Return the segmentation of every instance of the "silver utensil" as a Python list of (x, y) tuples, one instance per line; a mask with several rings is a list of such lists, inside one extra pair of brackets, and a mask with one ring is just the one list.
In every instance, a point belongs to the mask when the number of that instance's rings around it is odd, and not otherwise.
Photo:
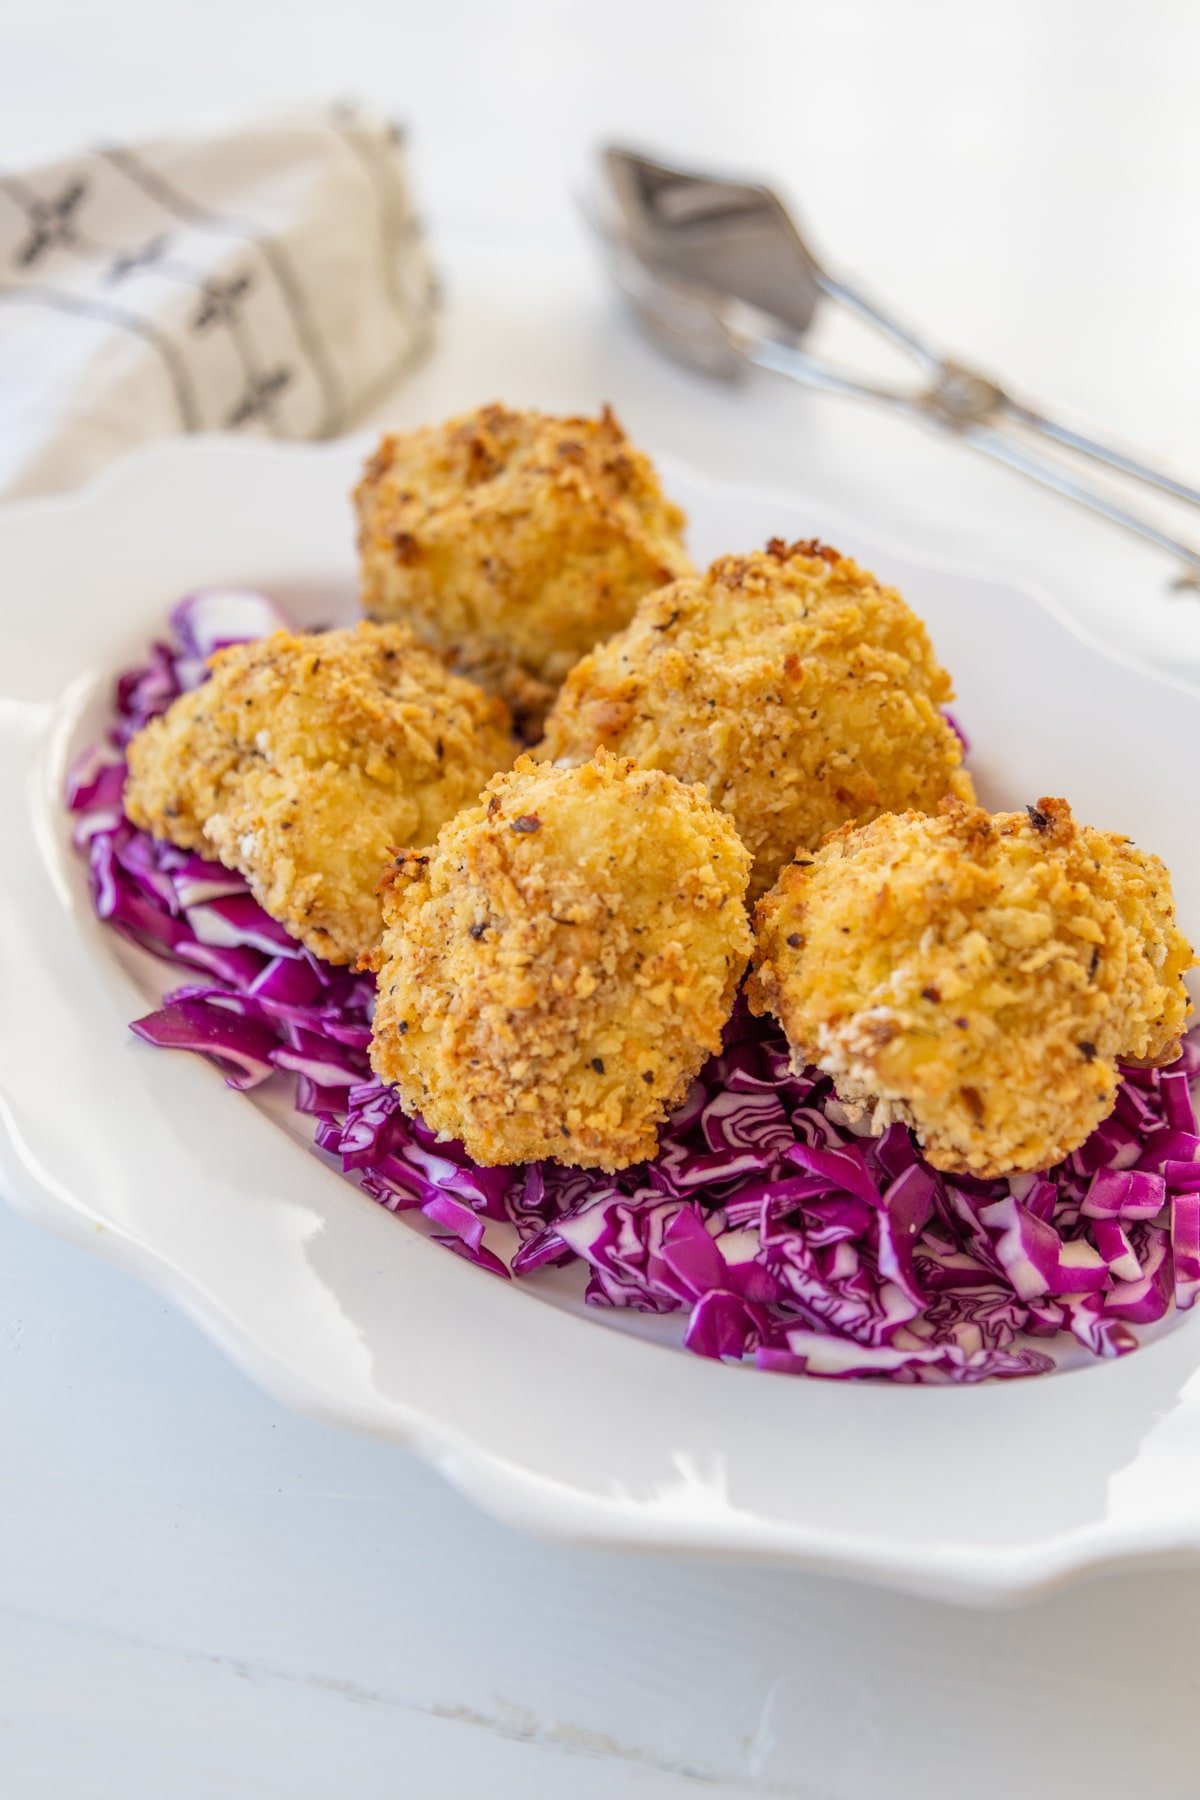
[[(1016, 397), (982, 372), (948, 357), (856, 286), (825, 271), (776, 193), (766, 186), (665, 165), (618, 146), (602, 152), (600, 182), (583, 207), (611, 273), (657, 342), (691, 366), (727, 378), (748, 364), (778, 372), (810, 388), (874, 401), (941, 430), (1160, 548), (1184, 565), (1177, 586), (1200, 586), (1200, 551), (1021, 440), (1011, 429), (1028, 432), (1090, 463), (1191, 506), (1200, 507), (1200, 490), (1116, 446), (1103, 442)], [(831, 361), (807, 349), (804, 341), (820, 309), (834, 302), (875, 330), (916, 364), (916, 381), (896, 386)]]

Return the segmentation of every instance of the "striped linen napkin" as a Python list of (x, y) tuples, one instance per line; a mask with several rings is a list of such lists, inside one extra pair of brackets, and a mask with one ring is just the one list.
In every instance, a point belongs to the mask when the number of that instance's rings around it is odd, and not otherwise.
[(215, 430), (300, 439), (332, 437), (354, 425), (428, 343), (436, 304), (435, 283), (408, 186), (402, 131), (385, 121), (345, 105), (247, 121), (219, 131), (187, 132), (91, 149), (65, 159), (0, 175), (0, 497), (74, 486), (122, 451), (165, 435)]

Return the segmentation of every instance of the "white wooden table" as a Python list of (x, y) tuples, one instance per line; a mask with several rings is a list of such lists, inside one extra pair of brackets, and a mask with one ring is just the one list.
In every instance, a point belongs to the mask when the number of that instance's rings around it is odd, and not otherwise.
[[(260, 1396), (160, 1300), (0, 1208), (0, 1793), (16, 1800), (301, 1800), (343, 1793), (386, 1800), (784, 1795), (814, 1800), (915, 1800), (955, 1794), (1193, 1799), (1200, 1575), (1109, 1581), (1012, 1614), (972, 1614), (777, 1572), (593, 1554), (526, 1541), (477, 1513), (407, 1455), (291, 1417)], [(10, 0), (0, 19), (0, 157), (203, 109), (340, 89), (371, 92), (411, 121), (428, 213), (442, 236), (452, 299), (443, 351), (395, 399), (398, 418), (492, 395), (549, 405), (613, 399), (640, 436), (725, 475), (811, 491), (851, 467), (876, 520), (888, 520), (888, 468), (899, 455), (927, 474), (928, 506), (896, 533), (952, 552), (986, 538), (990, 560), (1043, 581), (1096, 629), (1142, 654), (1200, 675), (1200, 605), (1168, 599), (1157, 560), (933, 441), (758, 382), (739, 392), (707, 388), (656, 361), (613, 314), (574, 232), (566, 185), (604, 133), (780, 175), (832, 253), (958, 345), (1193, 467), (1200, 463), (1197, 61), (1200, 13), (1189, 0), (1079, 5), (1070, 0), (787, 3), (443, 4), (351, 0), (310, 8), (229, 0), (176, 9), (147, 0)]]

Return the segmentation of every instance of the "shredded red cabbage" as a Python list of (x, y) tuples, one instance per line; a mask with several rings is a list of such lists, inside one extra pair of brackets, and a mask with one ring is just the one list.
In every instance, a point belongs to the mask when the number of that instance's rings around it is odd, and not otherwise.
[(315, 1119), (315, 1142), (372, 1198), (393, 1212), (419, 1208), (445, 1246), (498, 1276), (532, 1279), (548, 1265), (580, 1265), (592, 1305), (681, 1315), (685, 1347), (708, 1358), (752, 1358), (763, 1369), (830, 1377), (966, 1382), (1047, 1372), (1068, 1343), (1108, 1357), (1136, 1348), (1135, 1330), (1194, 1304), (1200, 1289), (1200, 1141), (1190, 1087), (1200, 1070), (1200, 1032), (1169, 1071), (1126, 1069), (1114, 1112), (1077, 1152), (1049, 1172), (988, 1181), (942, 1175), (925, 1164), (908, 1129), (894, 1124), (878, 1139), (860, 1135), (820, 1073), (793, 1074), (781, 1034), (739, 1005), (723, 1042), (663, 1131), (656, 1159), (610, 1176), (545, 1162), (515, 1169), (480, 1168), (458, 1143), (443, 1143), (372, 1077), (367, 1059), (374, 981), (312, 957), (259, 908), (239, 876), (135, 830), (121, 811), (125, 745), (136, 730), (204, 677), (204, 658), (222, 644), (254, 638), (287, 621), (264, 596), (220, 591), (192, 596), (171, 614), (175, 636), (117, 681), (109, 747), (82, 755), (67, 778), (67, 798), (98, 917), (143, 948), (188, 967), (193, 977), (131, 1028), (149, 1043), (205, 1053), (239, 1090), (281, 1077), (293, 1081), (295, 1109)]

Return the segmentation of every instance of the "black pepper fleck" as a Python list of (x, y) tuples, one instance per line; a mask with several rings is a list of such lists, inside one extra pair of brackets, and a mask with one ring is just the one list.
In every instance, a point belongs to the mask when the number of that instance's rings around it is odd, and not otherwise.
[(1095, 1044), (1087, 1040), (1080, 1040), (1077, 1046), (1086, 1062), (1091, 1063), (1096, 1057), (1098, 1053)]
[(597, 1074), (602, 1075), (605, 1073), (605, 1067), (602, 1059), (598, 1056), (591, 1059), (591, 1066)]
[(541, 827), (541, 822), (536, 814), (528, 814), (519, 816), (512, 821), (511, 828), (516, 834), (529, 834), (536, 833)]
[(644, 1071), (642, 1074), (643, 1083), (650, 1084), (654, 1081), (654, 1075), (652, 1071)]
[(471, 925), (469, 929), (469, 935), (472, 939), (479, 940), (484, 936), (487, 928), (485, 923), (477, 922)]
[(922, 997), (927, 1001), (933, 1004), (939, 1004), (941, 1000), (941, 993), (936, 987), (928, 986), (921, 990)]
[(409, 1028), (407, 1020), (402, 1019), (398, 1023), (398, 1031), (400, 1035), (406, 1034)]
[(1035, 807), (1027, 805), (1026, 810), (1030, 821), (1036, 832), (1043, 833), (1049, 829), (1050, 821), (1047, 815)]
[(794, 949), (798, 949), (802, 946), (803, 940), (800, 933), (789, 933), (786, 939), (787, 946)]

